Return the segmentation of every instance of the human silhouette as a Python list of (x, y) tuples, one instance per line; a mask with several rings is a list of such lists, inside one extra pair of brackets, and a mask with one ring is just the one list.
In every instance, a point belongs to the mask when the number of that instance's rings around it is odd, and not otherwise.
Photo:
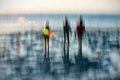
[(67, 39), (67, 54), (69, 54), (69, 33), (72, 33), (71, 28), (68, 23), (67, 17), (65, 16), (64, 17), (64, 21), (63, 30), (64, 40), (63, 44), (64, 43), (63, 45), (64, 51), (65, 54), (65, 49), (66, 37)]
[(80, 16), (78, 22), (78, 24), (75, 30), (75, 38), (77, 34), (78, 42), (78, 55), (82, 56), (82, 37), (84, 32), (86, 35), (85, 28), (85, 27), (83, 23), (82, 16)]
[[(43, 33), (44, 39), (45, 52), (45, 58), (49, 57), (49, 36), (50, 38), (49, 34), (50, 30), (48, 21), (45, 21)], [(47, 45), (47, 49), (46, 47)]]

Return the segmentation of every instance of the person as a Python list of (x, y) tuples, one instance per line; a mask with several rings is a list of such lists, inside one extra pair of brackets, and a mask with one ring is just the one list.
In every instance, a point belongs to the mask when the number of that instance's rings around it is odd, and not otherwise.
[(82, 37), (84, 32), (86, 34), (85, 30), (85, 26), (83, 24), (82, 16), (80, 16), (78, 22), (78, 24), (75, 30), (75, 39), (77, 34), (78, 40), (78, 55), (82, 56)]
[(16, 35), (17, 39), (17, 50), (20, 51), (21, 49), (21, 33), (20, 32)]
[(69, 33), (72, 33), (71, 28), (68, 23), (67, 17), (65, 15), (64, 20), (63, 32), (64, 38), (64, 46), (63, 44), (64, 52), (65, 55), (65, 48), (66, 36), (67, 38), (67, 53), (69, 53)]
[[(44, 28), (43, 33), (44, 39), (45, 51), (45, 58), (47, 58), (48, 57), (49, 59), (49, 36), (50, 38), (49, 34), (50, 30), (48, 21), (46, 21), (44, 25)], [(47, 50), (46, 48), (47, 45)], [(47, 44), (46, 45), (46, 43), (47, 43)]]

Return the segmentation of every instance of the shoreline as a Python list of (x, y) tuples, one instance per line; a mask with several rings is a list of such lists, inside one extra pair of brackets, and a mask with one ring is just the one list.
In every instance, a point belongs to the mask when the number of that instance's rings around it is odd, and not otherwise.
[[(24, 27), (20, 26), (22, 27), (0, 27), (1, 28), (0, 31), (0, 35), (3, 34), (9, 34), (19, 32), (25, 32), (29, 31), (27, 32), (32, 31), (40, 31), (43, 29), (40, 27)], [(86, 31), (120, 31), (120, 27), (104, 27), (106, 28), (100, 27), (86, 27)], [(61, 29), (55, 28), (54, 29), (50, 29), (56, 32), (57, 31), (62, 31), (62, 27)], [(74, 31), (73, 29), (72, 31)]]

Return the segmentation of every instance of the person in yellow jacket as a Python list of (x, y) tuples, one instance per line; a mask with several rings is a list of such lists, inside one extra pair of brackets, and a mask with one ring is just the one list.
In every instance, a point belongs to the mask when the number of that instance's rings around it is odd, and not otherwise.
[[(49, 57), (49, 40), (50, 34), (50, 30), (49, 26), (48, 21), (46, 21), (44, 27), (43, 32), (42, 32), (44, 37), (44, 41), (45, 49), (45, 58)], [(46, 47), (47, 45), (47, 49)], [(47, 44), (46, 45), (46, 43), (47, 43)]]

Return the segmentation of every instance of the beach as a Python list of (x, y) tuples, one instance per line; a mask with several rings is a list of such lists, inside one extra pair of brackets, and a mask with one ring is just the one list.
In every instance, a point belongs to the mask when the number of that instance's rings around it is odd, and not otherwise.
[[(0, 23), (2, 23), (0, 27), (1, 32), (0, 37), (0, 48), (1, 52), (0, 63), (0, 80), (53, 80), (57, 80), (55, 79), (62, 80), (119, 80), (120, 78), (120, 66), (119, 62), (120, 58), (120, 36), (120, 27), (119, 29), (120, 16), (118, 15), (113, 16), (113, 15), (109, 16), (101, 15), (97, 15), (92, 16), (84, 15), (83, 18), (86, 29), (86, 37), (87, 38), (83, 37), (82, 42), (82, 50), (83, 56), (82, 58), (78, 56), (78, 42), (74, 35), (74, 31), (76, 26), (78, 17), (80, 15), (68, 15), (68, 19), (70, 23), (72, 30), (72, 36), (70, 36), (70, 43), (69, 56), (65, 56), (63, 50), (63, 35), (62, 31), (63, 23), (63, 16), (65, 15), (16, 15), (12, 16), (8, 15), (6, 21), (6, 16), (5, 16), (0, 19)], [(44, 26), (44, 22), (47, 18), (49, 21), (51, 30), (55, 33), (55, 38), (50, 38), (50, 57), (46, 59), (44, 56), (44, 40), (42, 35), (42, 31)], [(20, 45), (18, 48), (17, 42), (18, 36), (19, 34), (19, 41)], [(15, 20), (19, 18), (20, 16), (20, 22)], [(7, 24), (8, 22), (9, 24), (11, 20), (11, 26)], [(5, 24), (3, 26), (3, 23), (7, 23)], [(32, 16), (33, 17), (28, 17), (28, 16)]]

